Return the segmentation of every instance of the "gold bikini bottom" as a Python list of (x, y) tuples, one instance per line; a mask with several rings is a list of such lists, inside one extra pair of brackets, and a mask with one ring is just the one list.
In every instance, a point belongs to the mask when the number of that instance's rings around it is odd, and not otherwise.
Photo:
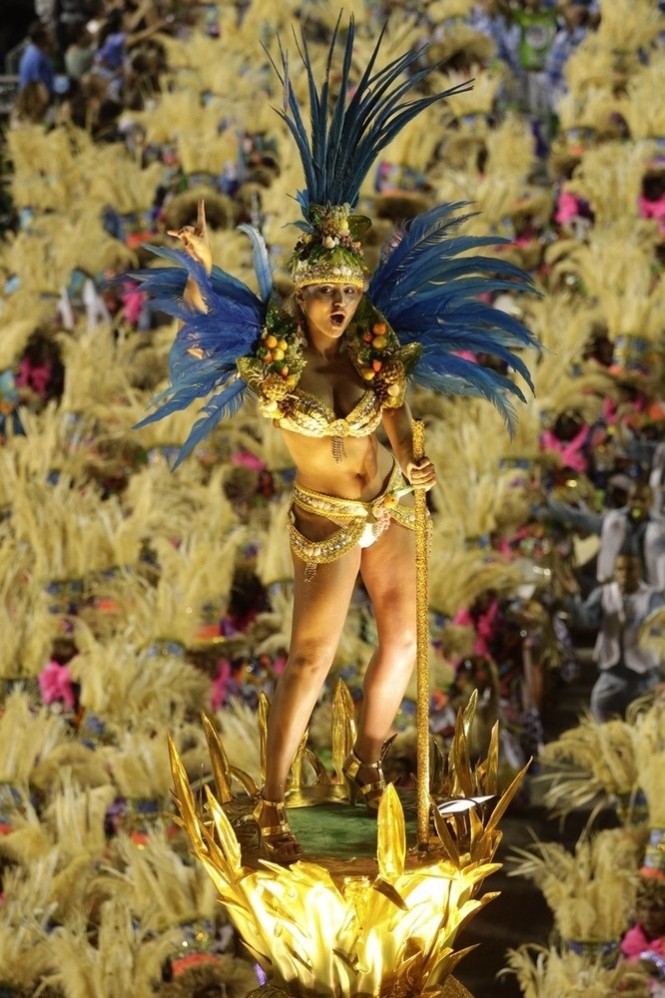
[[(367, 547), (374, 543), (387, 528), (392, 520), (409, 529), (415, 529), (415, 509), (398, 504), (400, 498), (413, 490), (406, 484), (399, 467), (395, 463), (385, 488), (381, 494), (371, 501), (346, 499), (317, 492), (296, 484), (294, 488), (290, 515), (289, 534), (293, 552), (309, 566), (334, 562), (356, 546)], [(295, 526), (294, 509), (316, 514), (338, 525), (341, 528), (325, 539), (313, 541), (305, 537)]]

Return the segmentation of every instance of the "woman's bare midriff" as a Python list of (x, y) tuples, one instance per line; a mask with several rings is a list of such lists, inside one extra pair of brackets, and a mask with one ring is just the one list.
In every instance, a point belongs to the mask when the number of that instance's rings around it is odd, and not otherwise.
[(364, 437), (343, 439), (344, 456), (341, 461), (334, 460), (332, 439), (328, 437), (309, 437), (291, 431), (283, 430), (282, 435), (296, 468), (296, 480), (301, 486), (336, 497), (369, 501), (378, 495), (394, 463), (394, 457), (378, 440), (374, 434)]
[[(370, 501), (381, 494), (389, 478), (394, 462), (393, 455), (378, 440), (374, 434), (366, 437), (343, 439), (345, 457), (339, 463), (333, 458), (331, 437), (314, 438), (283, 430), (282, 435), (296, 468), (296, 482), (305, 488), (340, 498)], [(296, 522), (300, 530), (312, 540), (320, 540), (328, 536), (338, 528), (328, 520), (317, 515), (298, 510), (296, 514)]]

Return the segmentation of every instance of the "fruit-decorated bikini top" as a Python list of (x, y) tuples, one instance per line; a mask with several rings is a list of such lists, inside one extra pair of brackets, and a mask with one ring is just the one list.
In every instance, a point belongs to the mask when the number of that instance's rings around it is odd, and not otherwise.
[(299, 338), (278, 315), (271, 325), (267, 323), (253, 359), (238, 364), (241, 373), (257, 395), (259, 411), (281, 429), (301, 434), (306, 437), (331, 437), (335, 453), (335, 442), (351, 437), (367, 437), (380, 427), (383, 409), (396, 408), (403, 404), (406, 385), (406, 369), (403, 357), (394, 337), (384, 322), (360, 322), (348, 329), (345, 335), (346, 348), (352, 363), (367, 388), (346, 416), (338, 416), (328, 403), (298, 386), (305, 364), (302, 354), (303, 338)]
[(337, 440), (371, 435), (380, 426), (383, 408), (397, 408), (403, 404), (406, 385), (406, 369), (403, 354), (385, 323), (359, 323), (347, 330), (345, 341), (350, 359), (367, 388), (346, 416), (338, 417), (330, 405), (298, 385), (305, 365), (302, 354), (302, 340), (298, 341), (286, 323), (277, 318), (271, 326), (267, 326), (256, 352), (256, 358), (238, 365), (242, 375), (256, 393), (261, 413), (272, 420), (279, 428), (311, 437), (328, 437)]
[(370, 388), (365, 391), (346, 417), (338, 417), (330, 406), (314, 395), (296, 387), (278, 406), (276, 411), (264, 413), (273, 417), (277, 427), (311, 437), (361, 437), (371, 435), (380, 426), (384, 406), (376, 392)]

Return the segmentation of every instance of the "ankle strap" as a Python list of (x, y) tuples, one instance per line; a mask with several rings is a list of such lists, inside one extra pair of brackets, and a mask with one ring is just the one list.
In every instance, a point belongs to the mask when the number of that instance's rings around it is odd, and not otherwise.
[(285, 799), (277, 801), (270, 800), (264, 797), (262, 792), (259, 792), (258, 803), (263, 804), (276, 808), (285, 807)]
[(351, 755), (353, 760), (359, 767), (368, 768), (374, 769), (378, 771), (382, 768), (381, 759), (377, 761), (372, 763), (366, 762), (359, 757), (356, 752), (354, 747), (351, 751)]

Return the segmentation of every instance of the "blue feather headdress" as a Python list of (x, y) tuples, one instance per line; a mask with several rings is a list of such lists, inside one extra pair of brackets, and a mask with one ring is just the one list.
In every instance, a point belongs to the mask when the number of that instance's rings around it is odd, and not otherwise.
[[(512, 430), (515, 416), (507, 397), (524, 395), (508, 375), (468, 358), (487, 354), (520, 373), (530, 386), (528, 368), (514, 350), (536, 345), (528, 330), (512, 317), (486, 303), (496, 292), (508, 290), (520, 293), (533, 290), (528, 276), (516, 267), (484, 254), (484, 247), (502, 240), (467, 236), (461, 232), (464, 204), (448, 204), (432, 209), (412, 220), (391, 242), (369, 284), (364, 303), (356, 315), (356, 334), (348, 333), (355, 364), (388, 406), (401, 404), (406, 374), (420, 385), (448, 394), (485, 396), (499, 408)], [(362, 183), (382, 150), (412, 119), (433, 104), (470, 87), (468, 83), (430, 94), (417, 93), (434, 66), (414, 71), (426, 49), (406, 53), (380, 69), (376, 69), (384, 28), (358, 81), (352, 78), (355, 26), (350, 21), (332, 94), (331, 78), (339, 31), (339, 19), (329, 45), (323, 83), (317, 85), (306, 38), (298, 48), (308, 80), (310, 111), (309, 130), (290, 82), (287, 56), (280, 44), (280, 66), (271, 60), (284, 88), (284, 109), (276, 109), (290, 131), (302, 162), (306, 187), (296, 194), (304, 219), (295, 223), (302, 233), (289, 263), (296, 287), (318, 282), (366, 285), (366, 273), (359, 236), (371, 221), (355, 213)], [(156, 400), (158, 407), (143, 423), (158, 419), (203, 397), (209, 398), (179, 455), (178, 462), (225, 417), (236, 411), (248, 388), (257, 395), (266, 413), (279, 417), (279, 405), (297, 384), (303, 365), (295, 322), (275, 303), (266, 248), (258, 232), (244, 226), (254, 245), (254, 262), (260, 290), (258, 297), (249, 287), (218, 268), (206, 269), (182, 250), (154, 250), (177, 266), (141, 272), (138, 276), (156, 308), (178, 317), (183, 322), (171, 352), (169, 367), (171, 386)], [(183, 293), (188, 276), (198, 286), (205, 311), (184, 302)]]
[(284, 110), (277, 110), (293, 135), (303, 166), (306, 187), (296, 195), (305, 219), (301, 226), (308, 232), (311, 207), (348, 204), (351, 210), (357, 205), (361, 185), (379, 154), (406, 125), (428, 107), (455, 94), (470, 89), (471, 83), (464, 83), (442, 91), (418, 97), (412, 96), (437, 66), (430, 66), (410, 74), (411, 68), (422, 59), (427, 46), (406, 53), (379, 70), (375, 69), (386, 26), (380, 32), (366, 68), (358, 82), (352, 79), (351, 71), (356, 25), (350, 20), (343, 51), (341, 71), (335, 77), (336, 97), (332, 97), (330, 79), (341, 18), (341, 13), (329, 46), (324, 80), (318, 89), (304, 33), (298, 50), (307, 74), (310, 105), (310, 129), (308, 135), (297, 99), (289, 82), (288, 59), (280, 45), (281, 69), (271, 60), (284, 88)]
[(317, 283), (353, 283), (363, 287), (365, 272), (360, 237), (371, 224), (370, 219), (353, 213), (358, 202), (361, 185), (380, 153), (409, 122), (430, 106), (470, 87), (467, 83), (427, 95), (413, 96), (435, 67), (410, 72), (423, 55), (425, 48), (408, 52), (377, 71), (376, 65), (385, 30), (381, 31), (360, 80), (354, 80), (351, 74), (355, 36), (355, 23), (351, 18), (345, 40), (340, 71), (335, 77), (335, 94), (331, 93), (331, 73), (339, 35), (340, 14), (328, 50), (324, 80), (318, 87), (304, 33), (298, 50), (307, 75), (310, 109), (309, 132), (305, 125), (299, 103), (290, 84), (288, 58), (280, 44), (281, 67), (271, 60), (284, 89), (284, 109), (276, 109), (293, 136), (302, 163), (306, 187), (295, 194), (305, 220), (294, 223), (303, 233), (294, 250), (289, 265), (296, 287)]
[[(393, 239), (369, 285), (366, 296), (370, 305), (358, 317), (361, 335), (357, 340), (356, 359), (365, 378), (373, 377), (374, 388), (387, 394), (383, 375), (395, 379), (395, 367), (387, 363), (394, 354), (394, 339), (386, 339), (382, 326), (386, 321), (398, 338), (406, 370), (417, 384), (448, 394), (485, 396), (499, 408), (512, 432), (515, 416), (506, 395), (525, 397), (510, 377), (468, 358), (468, 354), (488, 355), (520, 373), (532, 388), (527, 366), (514, 350), (536, 345), (529, 331), (511, 316), (481, 301), (501, 291), (523, 292), (534, 290), (527, 274), (508, 263), (482, 254), (484, 247), (507, 241), (460, 235), (465, 204), (447, 204), (423, 213)], [(296, 195), (305, 220), (295, 224), (304, 232), (289, 263), (296, 284), (343, 282), (353, 270), (359, 283), (363, 273), (359, 236), (369, 220), (354, 214), (363, 181), (382, 149), (414, 118), (431, 105), (470, 88), (469, 83), (423, 96), (412, 96), (435, 66), (409, 72), (422, 60), (425, 48), (406, 53), (379, 70), (375, 69), (385, 27), (381, 33), (359, 82), (352, 89), (351, 70), (355, 30), (351, 19), (343, 51), (341, 71), (336, 80), (336, 96), (331, 96), (330, 75), (340, 22), (339, 18), (328, 52), (324, 82), (317, 86), (305, 37), (299, 51), (308, 79), (310, 107), (309, 135), (289, 79), (287, 56), (280, 47), (281, 69), (275, 66), (284, 87), (285, 109), (278, 112), (291, 131), (302, 161), (306, 187)], [(374, 349), (369, 339), (375, 326), (379, 333), (371, 338), (380, 345)]]

